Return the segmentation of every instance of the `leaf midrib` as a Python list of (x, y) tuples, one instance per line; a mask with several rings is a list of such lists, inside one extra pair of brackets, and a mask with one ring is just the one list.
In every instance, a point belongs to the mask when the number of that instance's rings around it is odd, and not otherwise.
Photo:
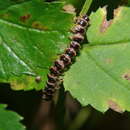
[(111, 46), (115, 45), (126, 44), (130, 43), (130, 39), (128, 40), (123, 40), (125, 41), (121, 40), (123, 41), (110, 42), (104, 43), (106, 42), (100, 43), (96, 44), (98, 43), (95, 44), (95, 42), (93, 43), (92, 41), (92, 44), (90, 43), (87, 44), (91, 47), (107, 46)]
[[(7, 45), (3, 37), (1, 34), (2, 40), (3, 40), (3, 43), (2, 43), (5, 49), (7, 49), (7, 46), (13, 54), (13, 55), (15, 55), (16, 57), (18, 57), (16, 58), (14, 57), (16, 60), (20, 61), (20, 63), (22, 62), (22, 63), (24, 63), (24, 66), (29, 69), (28, 70), (33, 71), (33, 68), (31, 66), (29, 66), (29, 64), (25, 63), (25, 61), (10, 46)], [(5, 72), (5, 69), (4, 69), (4, 72)], [(17, 59), (17, 58), (19, 58)], [(19, 59), (19, 60), (18, 59)], [(23, 64), (22, 64), (23, 65)]]

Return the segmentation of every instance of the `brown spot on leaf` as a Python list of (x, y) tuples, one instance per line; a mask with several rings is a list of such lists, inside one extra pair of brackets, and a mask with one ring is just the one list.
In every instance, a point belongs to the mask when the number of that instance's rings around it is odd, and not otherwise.
[(105, 61), (106, 64), (111, 64), (113, 60), (111, 58), (107, 58)]
[(9, 13), (3, 13), (5, 14), (0, 14), (0, 18), (1, 17), (5, 19), (8, 19), (10, 15)]
[(37, 21), (35, 21), (32, 23), (32, 27), (36, 29), (43, 30), (48, 30), (48, 28), (47, 27), (42, 25), (41, 22)]
[(32, 16), (29, 14), (25, 14), (25, 15), (20, 17), (20, 21), (25, 22)]
[(109, 100), (108, 103), (109, 108), (110, 108), (115, 111), (121, 113), (123, 113), (123, 111), (119, 105), (114, 101), (113, 100)]
[(105, 32), (112, 23), (112, 20), (107, 21), (106, 17), (104, 17), (102, 23), (100, 27), (100, 32), (103, 32), (101, 33)]
[[(102, 33), (106, 31), (110, 26), (112, 23), (116, 21), (117, 17), (117, 15), (118, 17), (121, 11), (121, 7), (120, 7), (114, 10), (114, 18), (108, 21), (106, 17), (106, 13), (105, 15), (103, 18), (102, 22), (100, 26), (100, 32)], [(103, 9), (105, 9), (105, 13), (106, 12), (106, 8)]]
[(130, 80), (130, 71), (127, 72), (122, 75), (122, 78), (126, 80)]
[(69, 4), (68, 4), (64, 6), (63, 9), (65, 12), (70, 13), (75, 13), (75, 9), (73, 5)]

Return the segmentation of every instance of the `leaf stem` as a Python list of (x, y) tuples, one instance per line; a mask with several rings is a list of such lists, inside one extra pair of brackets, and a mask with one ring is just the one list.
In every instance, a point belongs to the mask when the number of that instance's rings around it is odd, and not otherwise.
[(71, 124), (68, 129), (69, 130), (79, 130), (79, 129), (83, 124), (84, 122), (88, 120), (91, 114), (92, 109), (89, 107), (84, 107), (86, 108), (82, 108), (77, 116), (70, 124)]
[(80, 13), (80, 15), (85, 15), (88, 11), (90, 7), (93, 0), (86, 0)]

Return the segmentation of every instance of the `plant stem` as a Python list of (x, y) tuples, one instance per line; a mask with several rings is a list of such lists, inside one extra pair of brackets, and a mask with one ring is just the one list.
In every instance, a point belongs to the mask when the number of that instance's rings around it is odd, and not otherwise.
[(86, 0), (82, 9), (80, 13), (80, 15), (85, 15), (88, 11), (90, 7), (93, 0)]
[(89, 107), (85, 107), (84, 109), (83, 107), (77, 116), (72, 122), (68, 129), (69, 130), (79, 130), (81, 126), (82, 126), (85, 121), (87, 121), (91, 114), (91, 108)]

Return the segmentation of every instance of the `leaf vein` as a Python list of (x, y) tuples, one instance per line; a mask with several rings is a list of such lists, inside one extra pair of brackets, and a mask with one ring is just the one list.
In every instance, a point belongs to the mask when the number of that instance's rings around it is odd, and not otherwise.
[(18, 61), (19, 61), (19, 63), (26, 67), (29, 71), (32, 71), (33, 70), (31, 66), (30, 66), (26, 63), (25, 62), (21, 57), (17, 55), (15, 51), (9, 46), (5, 43), (3, 41), (3, 47), (4, 45), (5, 49), (9, 50), (7, 51), (11, 53), (11, 56), (12, 54), (14, 58)]
[(91, 60), (92, 61), (96, 64), (97, 68), (98, 67), (105, 73), (112, 79), (120, 85), (122, 86), (126, 86), (124, 87), (128, 90), (130, 90), (129, 88), (118, 80), (112, 75), (107, 71), (100, 65), (96, 62), (96, 61), (91, 55), (88, 51), (87, 53), (88, 56)]

